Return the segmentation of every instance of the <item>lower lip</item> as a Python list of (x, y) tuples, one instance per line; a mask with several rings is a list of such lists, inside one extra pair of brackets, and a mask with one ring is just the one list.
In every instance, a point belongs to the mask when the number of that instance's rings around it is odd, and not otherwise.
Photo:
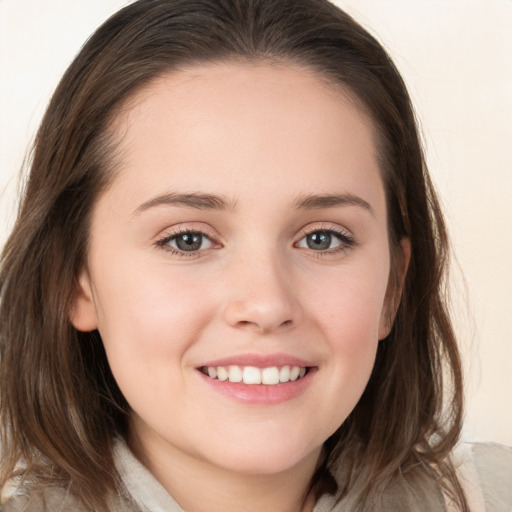
[(217, 379), (213, 379), (198, 370), (198, 373), (205, 383), (211, 387), (215, 391), (239, 402), (249, 404), (260, 404), (269, 405), (282, 403), (296, 398), (304, 392), (310, 384), (316, 372), (317, 368), (310, 368), (305, 376), (295, 381), (291, 381), (274, 385), (249, 385), (241, 383), (234, 383), (227, 381), (221, 381)]

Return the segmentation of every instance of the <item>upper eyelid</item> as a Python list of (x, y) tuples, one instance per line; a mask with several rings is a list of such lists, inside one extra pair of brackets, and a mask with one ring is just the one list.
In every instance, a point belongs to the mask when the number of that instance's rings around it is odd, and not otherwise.
[(353, 233), (348, 229), (337, 224), (325, 222), (321, 222), (320, 224), (310, 225), (306, 226), (299, 231), (299, 237), (307, 236), (309, 234), (320, 231), (325, 231), (332, 232), (336, 234), (340, 234), (352, 238), (354, 237)]
[(157, 242), (167, 239), (171, 239), (180, 235), (188, 233), (197, 233), (205, 236), (212, 241), (220, 243), (220, 237), (215, 230), (201, 223), (201, 226), (195, 226), (193, 222), (192, 225), (189, 224), (170, 227), (161, 231), (156, 237)]
[(191, 230), (187, 229), (187, 230), (178, 231), (174, 232), (171, 232), (158, 239), (161, 241), (167, 241), (175, 239), (182, 235), (187, 234), (197, 234), (208, 239), (213, 242), (214, 241), (212, 237), (206, 233), (201, 231), (195, 230)]

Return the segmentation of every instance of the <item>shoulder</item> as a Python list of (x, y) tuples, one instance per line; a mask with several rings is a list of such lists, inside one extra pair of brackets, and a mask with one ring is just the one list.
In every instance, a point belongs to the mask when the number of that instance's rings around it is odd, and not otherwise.
[[(512, 512), (512, 448), (495, 443), (471, 442), (463, 442), (455, 449), (450, 457), (466, 495), (470, 512)], [(384, 489), (376, 490), (373, 496), (371, 505), (367, 510), (380, 511), (399, 511), (422, 510), (448, 512), (458, 510), (444, 494), (438, 483), (421, 470), (421, 464), (415, 470), (410, 471), (401, 478), (394, 481)], [(350, 493), (341, 499), (331, 496), (323, 496), (313, 512), (336, 512), (354, 509)], [(336, 473), (336, 479), (341, 485), (346, 476), (342, 470)]]
[[(28, 484), (30, 483), (19, 484), (12, 482), (8, 489), (4, 489), (0, 511), (7, 512), (91, 512), (89, 508), (85, 506), (67, 489), (54, 485)], [(108, 508), (109, 512), (142, 512), (140, 508), (130, 499), (121, 492), (116, 495), (112, 495), (108, 501)]]
[(35, 489), (31, 490), (24, 488), (19, 488), (9, 496), (2, 509), (3, 512), (48, 512), (57, 510), (61, 512), (80, 512), (81, 509), (76, 502), (65, 489), (49, 487), (44, 489)]
[(512, 447), (490, 442), (465, 442), (455, 451), (454, 458), (457, 465), (460, 477), (471, 504), (476, 512), (510, 512), (512, 508)]
[(418, 463), (411, 466), (405, 471), (400, 471), (387, 478), (382, 478), (376, 483), (363, 472), (355, 472), (352, 468), (348, 468), (341, 464), (333, 474), (338, 484), (339, 490), (336, 496), (322, 496), (313, 512), (342, 512), (353, 510), (368, 512), (409, 512), (413, 511), (446, 512), (445, 500), (439, 482), (427, 468), (426, 464)]

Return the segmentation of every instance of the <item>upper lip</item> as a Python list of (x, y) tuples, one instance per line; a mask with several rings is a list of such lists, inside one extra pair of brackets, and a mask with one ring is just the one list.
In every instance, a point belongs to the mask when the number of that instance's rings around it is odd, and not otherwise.
[(283, 353), (265, 354), (243, 354), (231, 356), (206, 362), (198, 367), (224, 367), (232, 365), (243, 366), (251, 366), (259, 368), (264, 368), (277, 366), (280, 367), (288, 365), (290, 366), (309, 367), (314, 366), (311, 362), (298, 357)]

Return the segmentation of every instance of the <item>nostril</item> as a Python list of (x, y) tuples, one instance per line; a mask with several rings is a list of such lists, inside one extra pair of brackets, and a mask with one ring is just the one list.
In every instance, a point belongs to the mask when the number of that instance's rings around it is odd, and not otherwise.
[[(263, 322), (259, 322), (247, 320), (241, 320), (237, 322), (237, 326), (240, 327), (254, 326), (256, 328), (267, 328), (263, 325)], [(293, 324), (293, 320), (289, 319), (284, 321), (279, 324), (277, 324), (277, 327), (288, 327), (292, 325)]]
[(240, 329), (252, 329), (264, 332), (270, 332), (276, 329), (289, 328), (296, 323), (296, 312), (293, 306), (289, 303), (283, 300), (265, 299), (261, 297), (242, 300), (230, 300), (224, 309), (223, 316), (224, 320), (231, 326)]

